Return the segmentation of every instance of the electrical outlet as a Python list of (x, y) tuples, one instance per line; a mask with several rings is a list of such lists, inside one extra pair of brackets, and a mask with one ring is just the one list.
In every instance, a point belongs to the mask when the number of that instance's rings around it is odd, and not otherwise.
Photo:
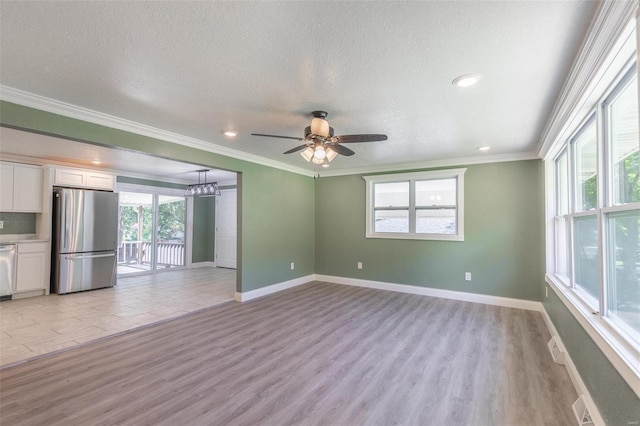
[(294, 262), (291, 262), (290, 267), (291, 270), (294, 270), (295, 269), (295, 265)]
[(465, 280), (467, 281), (471, 281), (472, 277), (471, 279), (471, 274), (470, 272), (466, 272), (465, 275)]
[(548, 298), (548, 287), (545, 286), (545, 298)]
[(4, 225), (4, 221), (0, 221), (0, 229), (3, 229)]
[(358, 263), (357, 261), (357, 269), (362, 270), (363, 268), (363, 263), (359, 261)]

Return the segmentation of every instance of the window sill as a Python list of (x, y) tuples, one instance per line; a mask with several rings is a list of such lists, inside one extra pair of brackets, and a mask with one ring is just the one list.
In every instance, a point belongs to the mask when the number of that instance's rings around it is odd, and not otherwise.
[(604, 354), (639, 398), (640, 396), (640, 349), (626, 339), (610, 324), (606, 318), (593, 314), (593, 310), (583, 301), (579, 298), (574, 290), (566, 286), (559, 278), (547, 274), (545, 277), (546, 281)]

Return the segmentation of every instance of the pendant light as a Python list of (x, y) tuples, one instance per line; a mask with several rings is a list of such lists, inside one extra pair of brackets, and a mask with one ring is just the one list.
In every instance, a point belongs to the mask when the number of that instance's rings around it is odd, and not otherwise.
[[(196, 171), (198, 174), (198, 184), (193, 184), (188, 186), (185, 192), (185, 196), (212, 197), (217, 196), (221, 196), (220, 190), (218, 187), (217, 182), (207, 183), (206, 179), (206, 175), (209, 169), (202, 169)], [(204, 173), (204, 180), (201, 184), (201, 174)]]

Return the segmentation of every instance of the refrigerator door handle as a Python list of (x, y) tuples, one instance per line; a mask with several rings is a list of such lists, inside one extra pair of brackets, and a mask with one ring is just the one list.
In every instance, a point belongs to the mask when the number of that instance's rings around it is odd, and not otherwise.
[(115, 257), (115, 253), (108, 253), (104, 254), (96, 254), (76, 255), (67, 255), (65, 256), (65, 260), (76, 260), (83, 259), (98, 258), (111, 257)]
[(64, 204), (62, 210), (62, 218), (61, 220), (64, 225), (64, 240), (62, 248), (65, 252), (69, 247), (69, 240), (68, 242), (69, 234), (69, 220), (71, 216), (70, 211), (70, 195), (62, 193), (62, 199)]

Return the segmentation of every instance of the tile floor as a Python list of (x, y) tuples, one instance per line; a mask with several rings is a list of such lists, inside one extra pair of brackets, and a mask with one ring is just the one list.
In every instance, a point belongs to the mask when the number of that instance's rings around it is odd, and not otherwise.
[(120, 278), (116, 287), (63, 295), (52, 295), (8, 301), (0, 303), (0, 367), (20, 362), (36, 356), (70, 347), (152, 323), (175, 317), (234, 299), (236, 275), (236, 270), (217, 268), (196, 268)]

